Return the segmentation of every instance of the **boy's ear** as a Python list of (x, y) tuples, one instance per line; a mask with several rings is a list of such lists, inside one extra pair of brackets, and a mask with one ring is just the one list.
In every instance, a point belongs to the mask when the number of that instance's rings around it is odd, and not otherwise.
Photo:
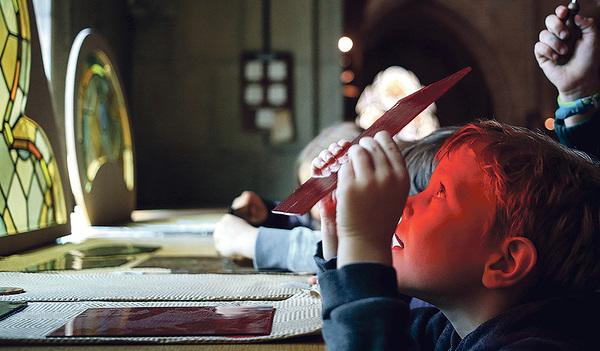
[(482, 283), (489, 289), (507, 287), (516, 284), (528, 275), (533, 269), (537, 261), (537, 251), (534, 245), (528, 238), (522, 237), (512, 237), (505, 239), (498, 251), (490, 256), (486, 264), (482, 279)]

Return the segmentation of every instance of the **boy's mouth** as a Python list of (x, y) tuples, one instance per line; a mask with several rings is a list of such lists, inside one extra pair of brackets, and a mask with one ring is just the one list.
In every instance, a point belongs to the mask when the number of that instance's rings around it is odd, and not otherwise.
[(392, 240), (392, 248), (397, 247), (404, 248), (404, 243), (400, 240), (396, 234), (394, 234)]

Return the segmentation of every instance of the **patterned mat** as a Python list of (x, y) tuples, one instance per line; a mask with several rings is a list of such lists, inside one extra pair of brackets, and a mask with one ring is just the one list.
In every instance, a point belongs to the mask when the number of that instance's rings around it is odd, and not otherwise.
[[(254, 274), (248, 275), (222, 274), (169, 274), (105, 273), (28, 273), (0, 272), (0, 285), (23, 288), (25, 292), (21, 294), (0, 296), (0, 301), (27, 301), (28, 305), (24, 310), (0, 321), (0, 340), (2, 344), (45, 343), (63, 344), (102, 343), (244, 343), (279, 339), (318, 333), (321, 327), (321, 301), (319, 295), (306, 284), (306, 275), (274, 274)], [(267, 336), (241, 337), (88, 337), (51, 338), (45, 337), (88, 308), (131, 307), (154, 307), (178, 306), (273, 306), (275, 310), (272, 332)]]

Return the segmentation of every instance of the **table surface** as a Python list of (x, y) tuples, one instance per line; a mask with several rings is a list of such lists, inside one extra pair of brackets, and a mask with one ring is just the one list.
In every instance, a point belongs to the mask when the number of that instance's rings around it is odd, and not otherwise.
[(147, 350), (158, 351), (188, 351), (197, 350), (200, 348), (204, 351), (290, 351), (298, 350), (309, 351), (325, 351), (326, 348), (321, 336), (305, 336), (274, 342), (250, 344), (217, 344), (173, 345), (36, 345), (14, 346), (0, 346), (3, 351), (27, 351), (32, 350), (41, 351), (45, 350), (58, 351), (97, 351), (101, 350), (108, 351), (143, 351)]
[[(239, 344), (189, 344), (183, 345), (179, 344), (123, 345), (26, 345), (1, 346), (1, 350), (16, 351), (36, 350), (69, 351), (79, 350), (84, 351), (106, 350), (115, 351), (140, 351), (144, 350), (167, 351), (179, 351), (196, 350), (200, 347), (204, 350), (210, 351), (237, 350), (285, 351), (290, 350), (327, 350), (321, 336), (322, 335), (307, 335), (293, 338), (259, 343)], [(192, 219), (197, 220), (205, 218), (209, 221), (216, 221), (222, 214), (226, 213), (226, 209), (201, 209), (199, 210), (164, 210), (134, 211), (132, 218), (135, 224), (157, 223), (160, 225), (166, 223), (178, 223), (182, 220), (186, 223)], [(212, 247), (202, 247), (204, 253), (216, 253), (212, 245), (212, 240), (201, 240), (202, 245)]]
[(60, 346), (54, 345), (34, 346), (36, 345), (18, 346), (1, 346), (2, 351), (24, 351), (35, 350), (40, 351), (44, 350), (59, 351), (142, 351), (146, 350), (159, 351), (188, 351), (197, 350), (200, 348), (204, 351), (230, 351), (292, 351), (296, 350), (311, 351), (325, 351), (326, 347), (320, 337), (301, 337), (296, 340), (290, 339), (289, 341), (273, 343), (247, 344), (212, 344), (190, 345), (67, 345)]

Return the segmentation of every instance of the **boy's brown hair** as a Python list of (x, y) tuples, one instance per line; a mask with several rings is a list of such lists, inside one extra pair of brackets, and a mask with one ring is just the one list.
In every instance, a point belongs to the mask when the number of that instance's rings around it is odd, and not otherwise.
[(438, 160), (465, 145), (476, 151), (478, 160), (488, 177), (489, 191), (496, 204), (495, 215), (485, 236), (488, 240), (502, 240), (507, 237), (519, 236), (528, 238), (536, 247), (538, 258), (536, 266), (537, 282), (529, 295), (530, 299), (576, 292), (597, 290), (600, 285), (600, 167), (587, 155), (567, 148), (543, 134), (519, 127), (511, 126), (494, 121), (480, 121), (466, 126), (449, 138), (437, 155)]

